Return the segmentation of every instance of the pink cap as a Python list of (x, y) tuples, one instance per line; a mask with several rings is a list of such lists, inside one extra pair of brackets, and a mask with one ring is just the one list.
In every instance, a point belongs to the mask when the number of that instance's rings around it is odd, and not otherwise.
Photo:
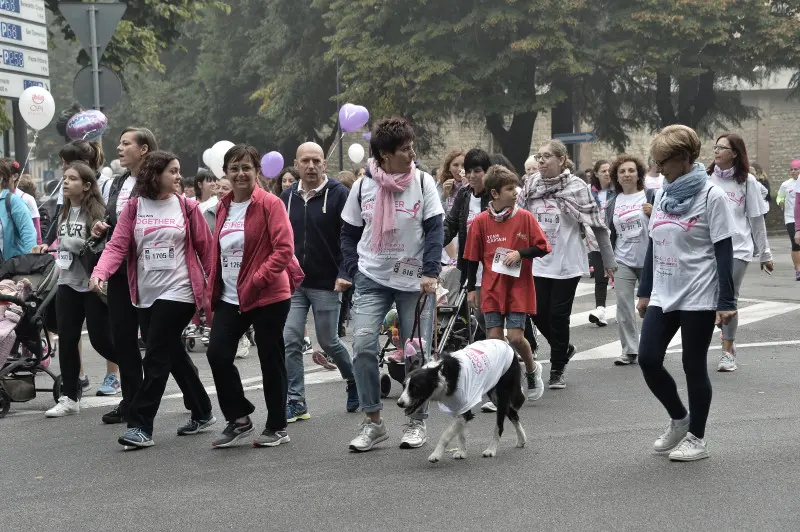
[(800, 159), (793, 159), (791, 163), (791, 169), (800, 169)]

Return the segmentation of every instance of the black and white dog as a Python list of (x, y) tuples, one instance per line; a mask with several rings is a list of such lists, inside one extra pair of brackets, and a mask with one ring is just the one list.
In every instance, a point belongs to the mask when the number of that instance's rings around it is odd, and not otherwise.
[(526, 443), (526, 434), (520, 423), (518, 412), (527, 399), (522, 384), (522, 371), (513, 348), (502, 340), (486, 340), (476, 342), (459, 351), (442, 354), (439, 360), (431, 362), (409, 374), (404, 381), (404, 389), (396, 404), (405, 410), (405, 415), (411, 415), (429, 400), (438, 401), (441, 409), (457, 419), (442, 435), (428, 460), (435, 463), (441, 459), (447, 445), (457, 436), (461, 445), (452, 456), (456, 459), (466, 459), (466, 423), (474, 417), (471, 410), (481, 402), (486, 393), (497, 407), (497, 418), (492, 440), (483, 453), (483, 457), (494, 457), (503, 431), (504, 420), (507, 416), (516, 430), (518, 448), (524, 447)]

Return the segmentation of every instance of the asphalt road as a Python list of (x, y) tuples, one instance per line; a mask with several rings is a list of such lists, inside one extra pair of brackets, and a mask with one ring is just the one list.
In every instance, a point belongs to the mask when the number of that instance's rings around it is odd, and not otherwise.
[[(694, 463), (672, 463), (652, 451), (652, 443), (665, 428), (668, 417), (646, 388), (638, 367), (613, 367), (616, 322), (603, 330), (587, 323), (585, 313), (594, 306), (589, 284), (575, 303), (572, 334), (580, 353), (568, 368), (566, 391), (547, 391), (541, 400), (524, 408), (521, 417), (530, 441), (525, 449), (514, 449), (513, 429), (506, 433), (494, 460), (479, 456), (491, 437), (493, 415), (479, 414), (469, 427), (467, 460), (428, 464), (426, 457), (449, 420), (434, 407), (428, 423), (430, 444), (419, 450), (398, 449), (404, 417), (390, 399), (384, 413), (393, 438), (366, 454), (349, 454), (346, 443), (356, 434), (361, 415), (344, 412), (345, 387), (336, 372), (309, 372), (307, 394), (313, 419), (289, 425), (290, 444), (271, 449), (239, 448), (213, 451), (209, 443), (223, 427), (222, 419), (210, 432), (191, 437), (177, 437), (174, 430), (187, 417), (172, 381), (156, 422), (154, 448), (127, 453), (115, 442), (123, 427), (101, 425), (100, 416), (115, 399), (86, 398), (80, 415), (48, 421), (41, 413), (53, 403), (45, 393), (28, 403), (14, 404), (11, 414), (0, 422), (0, 530), (265, 530), (647, 530), (800, 530), (800, 396), (797, 392), (800, 369), (800, 342), (797, 335), (800, 304), (800, 283), (795, 283), (785, 237), (771, 239), (779, 268), (772, 277), (751, 266), (743, 288), (738, 372), (728, 374), (712, 373), (714, 396), (706, 435), (712, 458)], [(250, 397), (258, 407), (253, 420), (261, 427), (266, 418), (254, 348), (251, 357), (239, 363)], [(103, 363), (87, 349), (86, 368), (96, 384), (102, 379)], [(668, 366), (684, 392), (679, 353), (668, 356)], [(208, 387), (213, 386), (203, 352), (193, 354)], [(715, 370), (719, 349), (710, 351), (709, 368)], [(548, 350), (544, 344), (539, 357), (546, 361)]]

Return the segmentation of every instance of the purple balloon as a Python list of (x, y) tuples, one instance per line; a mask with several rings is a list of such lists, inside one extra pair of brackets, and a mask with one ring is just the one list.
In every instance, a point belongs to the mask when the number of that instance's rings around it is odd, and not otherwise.
[(284, 160), (281, 154), (275, 151), (271, 151), (263, 156), (261, 162), (261, 166), (262, 174), (267, 178), (271, 179), (277, 177), (284, 167)]
[(339, 117), (340, 125), (343, 131), (348, 132), (352, 132), (357, 130), (364, 126), (369, 121), (369, 112), (365, 107), (347, 103), (340, 108)]
[(66, 131), (69, 138), (73, 140), (84, 140), (91, 141), (99, 139), (108, 127), (108, 119), (103, 113), (97, 110), (88, 110), (74, 115), (68, 122)]
[(372, 141), (371, 140), (371, 132), (367, 132), (363, 134), (363, 138), (368, 142)]

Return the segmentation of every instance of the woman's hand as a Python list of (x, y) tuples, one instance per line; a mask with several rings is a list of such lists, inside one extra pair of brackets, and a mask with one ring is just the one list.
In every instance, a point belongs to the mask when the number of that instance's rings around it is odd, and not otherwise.
[(423, 275), (421, 283), (421, 293), (433, 294), (432, 295), (436, 293), (436, 289), (438, 282), (438, 278), (435, 278), (424, 276)]
[(772, 261), (764, 261), (766, 262), (761, 262), (761, 269), (767, 273), (771, 275), (774, 269), (774, 262)]
[(110, 225), (102, 221), (98, 221), (93, 225), (91, 232), (91, 236), (95, 238), (100, 238), (104, 237), (107, 233)]
[(42, 244), (36, 246), (32, 248), (31, 253), (34, 254), (43, 254), (48, 252), (49, 248), (50, 247), (46, 244)]
[(614, 280), (615, 269), (606, 269), (605, 271), (605, 275), (612, 283)]
[(640, 297), (638, 300), (636, 307), (640, 317), (644, 318), (646, 312), (649, 306), (649, 302), (650, 298)]
[(650, 217), (652, 213), (652, 205), (648, 203), (642, 205), (642, 210), (646, 216)]
[(104, 281), (96, 277), (92, 277), (89, 281), (89, 289), (94, 292), (101, 293), (103, 292), (103, 287)]
[(514, 265), (521, 260), (521, 254), (517, 251), (512, 251), (507, 254), (503, 264), (510, 267)]
[(727, 325), (733, 317), (737, 316), (737, 310), (731, 311), (716, 311), (716, 325)]
[(448, 196), (451, 192), (454, 185), (455, 180), (451, 178), (443, 182), (442, 187), (443, 185), (443, 190), (445, 195)]

